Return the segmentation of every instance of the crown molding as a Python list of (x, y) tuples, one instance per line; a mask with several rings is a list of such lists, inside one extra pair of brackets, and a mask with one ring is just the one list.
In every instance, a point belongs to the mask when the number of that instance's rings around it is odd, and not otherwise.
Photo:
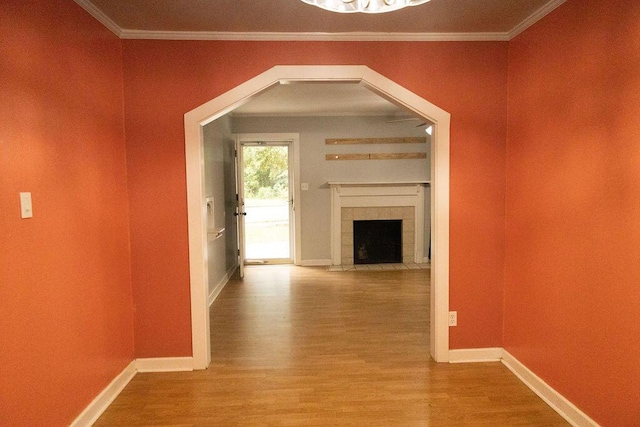
[(385, 33), (365, 32), (343, 33), (297, 32), (219, 32), (197, 31), (155, 31), (123, 29), (97, 7), (89, 0), (73, 0), (79, 5), (121, 39), (179, 40), (207, 40), (230, 41), (353, 41), (357, 42), (368, 41), (427, 42), (466, 41), (509, 41), (543, 18), (565, 2), (567, 0), (551, 0), (545, 5), (508, 32), (451, 33)]
[(565, 0), (552, 0), (540, 9), (535, 12), (511, 30), (508, 34), (508, 40), (511, 40), (524, 31), (539, 21), (543, 18), (561, 5), (567, 1)]
[(375, 33), (363, 32), (349, 33), (273, 32), (214, 32), (160, 31), (122, 30), (120, 37), (124, 39), (188, 40), (246, 41), (372, 41), (399, 41), (403, 42), (410, 41), (426, 42), (441, 41), (508, 41), (508, 33)]
[(73, 0), (107, 28), (120, 38), (122, 37), (123, 30), (110, 18), (99, 9), (89, 0)]

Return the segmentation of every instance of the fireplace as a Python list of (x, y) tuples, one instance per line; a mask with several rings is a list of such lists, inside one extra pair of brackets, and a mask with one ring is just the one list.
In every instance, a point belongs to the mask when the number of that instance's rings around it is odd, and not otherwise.
[(402, 220), (361, 220), (359, 221), (353, 221), (354, 259), (354, 264), (403, 263), (402, 248)]
[[(425, 205), (424, 188), (429, 182), (390, 182), (386, 183), (342, 182), (329, 182), (332, 192), (331, 213), (331, 263), (335, 266), (356, 264), (355, 255), (357, 246), (354, 246), (354, 224), (359, 221), (380, 220), (397, 220), (401, 222), (400, 261), (380, 261), (374, 262), (422, 263), (425, 231), (424, 211)], [(372, 260), (365, 263), (374, 263)]]

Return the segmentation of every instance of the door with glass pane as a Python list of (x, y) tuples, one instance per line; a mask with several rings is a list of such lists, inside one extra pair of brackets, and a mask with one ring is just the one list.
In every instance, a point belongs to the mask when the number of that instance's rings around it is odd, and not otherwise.
[(288, 263), (292, 263), (292, 233), (293, 204), (291, 176), (290, 142), (268, 142), (240, 141), (238, 148), (238, 209), (241, 264)]

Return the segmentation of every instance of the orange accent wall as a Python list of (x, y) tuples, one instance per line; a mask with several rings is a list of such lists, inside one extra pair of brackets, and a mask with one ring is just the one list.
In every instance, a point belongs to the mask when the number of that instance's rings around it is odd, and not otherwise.
[[(121, 41), (72, 1), (9, 1), (0, 3), (0, 240), (0, 425), (67, 425), (133, 360), (133, 324), (124, 135), (122, 58)], [(34, 217), (30, 219), (20, 219), (19, 192), (32, 192)]]
[(451, 309), (459, 311), (459, 326), (451, 331), (451, 348), (501, 346), (504, 249), (504, 149), (506, 133), (507, 42), (415, 43), (399, 42), (238, 42), (124, 40), (124, 57), (127, 151), (131, 213), (132, 274), (136, 306), (136, 356), (191, 356), (189, 284), (183, 114), (276, 65), (366, 65), (451, 113)]
[[(451, 309), (459, 312), (458, 327), (451, 329), (451, 349), (502, 346), (602, 425), (635, 425), (640, 417), (637, 401), (640, 352), (640, 185), (640, 2), (571, 0), (507, 44), (499, 42), (414, 43), (404, 42), (263, 42), (121, 41), (72, 1), (6, 0), (0, 4), (0, 293), (0, 425), (65, 425), (72, 421), (100, 391), (136, 357), (191, 356), (191, 339), (183, 114), (275, 65), (366, 65), (451, 113)], [(35, 217), (20, 220), (19, 191), (31, 191)]]
[(509, 52), (509, 103), (506, 175), (506, 249), (504, 347), (553, 387), (602, 425), (631, 426), (639, 423), (638, 392), (640, 385), (640, 3), (625, 1), (572, 0), (568, 2), (511, 42)]

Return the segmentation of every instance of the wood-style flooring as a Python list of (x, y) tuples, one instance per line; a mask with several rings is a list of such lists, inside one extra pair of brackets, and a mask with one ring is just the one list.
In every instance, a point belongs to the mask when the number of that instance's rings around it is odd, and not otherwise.
[(258, 266), (246, 268), (245, 280), (233, 277), (211, 307), (212, 364), (207, 371), (138, 374), (95, 424), (99, 426), (169, 425), (174, 426), (233, 426), (256, 425), (291, 426), (453, 426), (470, 425), (503, 426), (561, 426), (569, 425), (500, 363), (436, 364), (429, 357), (429, 275), (427, 270), (412, 270), (357, 272), (329, 272), (324, 268), (308, 268), (288, 266)]

